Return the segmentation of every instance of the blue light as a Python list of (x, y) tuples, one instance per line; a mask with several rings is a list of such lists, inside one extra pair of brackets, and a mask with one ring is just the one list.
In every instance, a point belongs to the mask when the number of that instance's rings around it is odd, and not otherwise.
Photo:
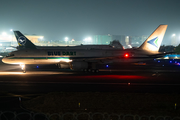
[(109, 66), (110, 65), (106, 65), (107, 69)]
[(169, 62), (172, 63), (172, 61)]
[(159, 60), (158, 62), (160, 62)]
[(39, 68), (39, 66), (35, 67), (38, 68)]

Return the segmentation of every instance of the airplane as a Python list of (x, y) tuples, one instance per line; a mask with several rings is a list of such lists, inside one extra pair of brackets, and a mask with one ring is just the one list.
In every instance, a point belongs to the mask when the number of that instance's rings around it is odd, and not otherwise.
[(26, 45), (27, 43), (29, 48), (24, 49), (20, 49), (16, 51), (12, 52), (7, 56), (2, 59), (2, 62), (9, 64), (19, 64), (21, 67), (24, 73), (26, 72), (25, 65), (35, 65), (44, 64), (42, 65), (54, 64), (58, 65), (59, 68), (70, 68), (74, 70), (80, 70), (87, 71), (96, 72), (100, 71), (96, 67), (97, 64), (105, 64), (111, 62), (138, 62), (148, 60), (152, 60), (152, 59), (164, 56), (166, 53), (162, 52), (158, 52), (165, 33), (168, 25), (159, 25), (155, 31), (151, 34), (139, 48), (135, 49), (104, 49), (106, 50), (100, 49), (61, 49), (63, 48), (55, 49), (38, 49), (34, 46), (32, 44), (24, 35), (18, 33), (21, 33), (19, 32), (15, 32), (16, 38), (17, 38), (19, 42), (17, 43), (21, 46)]
[[(18, 45), (17, 49), (123, 49), (123, 46), (119, 43), (120, 42), (115, 40), (110, 43), (110, 45), (84, 45), (80, 44), (82, 45), (72, 46), (37, 46), (34, 44), (28, 39), (19, 31), (14, 31), (15, 36), (19, 46)], [(27, 39), (26, 40), (26, 41), (23, 40)]]

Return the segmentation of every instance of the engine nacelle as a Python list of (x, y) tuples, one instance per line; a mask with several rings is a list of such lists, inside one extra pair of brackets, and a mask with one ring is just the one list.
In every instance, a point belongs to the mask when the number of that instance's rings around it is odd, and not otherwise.
[(72, 69), (76, 70), (83, 69), (87, 69), (88, 67), (88, 63), (86, 62), (73, 62), (72, 65)]
[(63, 69), (69, 69), (70, 68), (69, 64), (57, 64), (58, 68)]

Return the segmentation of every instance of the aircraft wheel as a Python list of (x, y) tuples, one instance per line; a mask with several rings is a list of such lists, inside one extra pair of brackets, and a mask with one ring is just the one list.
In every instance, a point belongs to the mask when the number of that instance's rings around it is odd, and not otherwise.
[(93, 69), (90, 71), (93, 73), (96, 71)]
[(94, 71), (97, 73), (100, 71), (97, 69)]

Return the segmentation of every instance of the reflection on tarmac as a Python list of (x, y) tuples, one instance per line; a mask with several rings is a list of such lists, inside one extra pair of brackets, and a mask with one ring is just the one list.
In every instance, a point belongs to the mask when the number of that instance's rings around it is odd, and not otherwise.
[(148, 92), (154, 92), (171, 93), (180, 92), (179, 86), (180, 88), (179, 74), (180, 70), (179, 67), (174, 68), (168, 67), (141, 66), (120, 66), (120, 69), (112, 69), (111, 67), (107, 68), (103, 68), (99, 70), (101, 72), (97, 73), (81, 72), (77, 72), (69, 70), (64, 71), (59, 69), (37, 69), (35, 68), (31, 69), (29, 68), (26, 73), (23, 73), (18, 65), (10, 65), (4, 64), (0, 61), (0, 91), (5, 91), (13, 93), (23, 94), (30, 93), (44, 93), (57, 91), (72, 92), (85, 92), (89, 91), (96, 92)]
[(60, 74), (75, 74), (72, 72), (63, 72), (49, 71), (28, 71), (25, 73), (21, 72), (17, 72), (9, 71), (11, 72), (4, 71), (0, 71), (0, 75), (47, 75)]

